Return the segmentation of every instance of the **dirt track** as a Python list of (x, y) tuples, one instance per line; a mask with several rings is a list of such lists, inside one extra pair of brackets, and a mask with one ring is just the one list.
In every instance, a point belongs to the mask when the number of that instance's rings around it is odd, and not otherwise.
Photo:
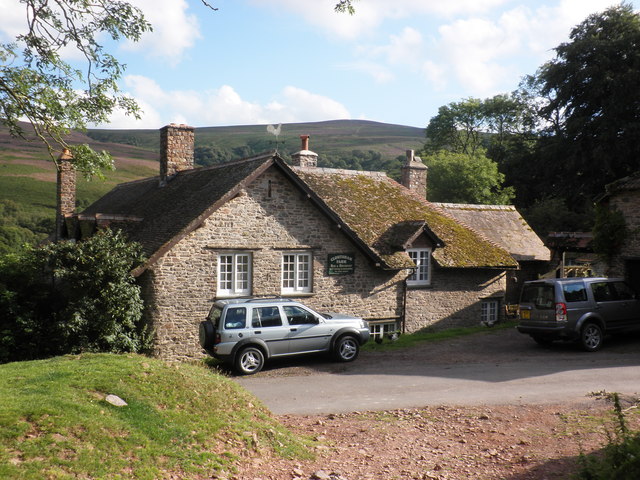
[[(278, 459), (267, 452), (258, 450), (248, 457), (237, 474), (231, 477), (240, 480), (269, 480), (322, 478), (322, 470), (327, 478), (352, 480), (359, 479), (507, 479), (511, 480), (567, 478), (575, 471), (578, 455), (582, 452), (592, 452), (604, 445), (607, 430), (612, 431), (610, 404), (586, 395), (578, 402), (538, 405), (463, 406), (451, 404), (419, 408), (318, 415), (282, 415), (278, 417), (288, 427), (302, 435), (308, 435), (320, 441), (316, 460), (300, 462)], [(391, 363), (397, 366), (427, 363), (449, 366), (479, 363), (498, 366), (505, 364), (539, 362), (562, 368), (563, 363), (583, 362), (597, 369), (602, 363), (640, 364), (640, 338), (611, 339), (600, 353), (587, 354), (570, 345), (557, 344), (548, 349), (541, 348), (525, 337), (509, 329), (440, 342), (405, 351), (380, 354), (365, 353), (354, 363), (346, 366), (329, 362), (323, 357), (274, 363), (254, 378), (278, 383), (290, 376), (307, 376), (308, 382), (314, 382), (321, 375), (379, 369)], [(630, 421), (638, 427), (634, 395), (625, 397)], [(467, 392), (459, 392), (461, 399)]]

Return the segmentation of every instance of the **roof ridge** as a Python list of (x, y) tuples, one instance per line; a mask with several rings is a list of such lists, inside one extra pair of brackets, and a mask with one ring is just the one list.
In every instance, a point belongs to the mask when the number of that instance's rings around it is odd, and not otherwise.
[(499, 205), (487, 204), (472, 204), (458, 203), (436, 202), (431, 202), (432, 204), (447, 208), (462, 210), (497, 210), (512, 211), (516, 211), (515, 205), (503, 204)]
[(340, 169), (324, 167), (312, 167), (290, 166), (294, 171), (300, 171), (306, 173), (331, 174), (354, 175), (362, 175), (371, 177), (376, 178), (389, 178), (385, 172), (377, 171), (373, 171), (344, 169)]

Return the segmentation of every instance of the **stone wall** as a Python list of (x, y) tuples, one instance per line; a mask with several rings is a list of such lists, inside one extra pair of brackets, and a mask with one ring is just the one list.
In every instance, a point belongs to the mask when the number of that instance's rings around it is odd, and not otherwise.
[[(200, 357), (202, 352), (198, 342), (198, 324), (206, 315), (216, 297), (217, 257), (221, 253), (237, 250), (250, 252), (253, 257), (253, 296), (280, 296), (281, 268), (282, 253), (289, 251), (311, 250), (313, 254), (313, 293), (293, 296), (318, 311), (334, 311), (370, 318), (396, 318), (401, 316), (404, 277), (406, 273), (385, 272), (372, 266), (339, 229), (320, 213), (318, 209), (275, 169), (271, 169), (213, 214), (204, 224), (177, 244), (142, 277), (149, 314), (153, 319), (156, 332), (156, 354), (161, 357), (176, 360)], [(356, 268), (353, 274), (341, 276), (327, 276), (327, 258), (330, 253), (355, 253)]]
[(431, 327), (439, 329), (443, 328), (478, 325), (481, 319), (481, 299), (494, 296), (500, 298), (504, 295), (506, 284), (506, 276), (504, 271), (472, 269), (445, 269), (433, 268), (431, 285), (427, 287), (408, 288), (406, 296), (406, 332), (412, 332), (427, 327)]
[(612, 260), (607, 273), (611, 276), (629, 277), (629, 272), (626, 271), (626, 261), (632, 259), (640, 259), (640, 191), (636, 190), (631, 191), (623, 190), (612, 196), (609, 201), (609, 205), (611, 209), (617, 208), (624, 216), (627, 228), (629, 233), (619, 255), (616, 255)]
[(160, 129), (160, 180), (161, 184), (165, 182), (179, 171), (190, 169), (194, 167), (194, 128), (186, 125), (170, 124)]

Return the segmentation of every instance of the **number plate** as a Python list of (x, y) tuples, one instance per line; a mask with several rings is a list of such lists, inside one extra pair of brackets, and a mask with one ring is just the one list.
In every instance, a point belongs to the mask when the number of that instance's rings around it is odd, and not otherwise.
[(530, 310), (521, 310), (520, 315), (521, 319), (530, 319), (531, 314)]

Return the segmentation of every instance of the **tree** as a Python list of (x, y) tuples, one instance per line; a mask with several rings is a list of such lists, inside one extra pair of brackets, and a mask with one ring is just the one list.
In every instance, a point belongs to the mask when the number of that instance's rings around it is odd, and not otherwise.
[(512, 187), (501, 187), (505, 177), (498, 170), (497, 164), (485, 156), (481, 151), (473, 155), (449, 152), (442, 150), (437, 153), (426, 158), (426, 163), (429, 168), (429, 181), (427, 193), (429, 201), (459, 203), (484, 204), (509, 204), (513, 198), (514, 192)]
[(571, 31), (569, 42), (563, 43), (556, 48), (556, 58), (541, 67), (530, 84), (536, 88), (540, 98), (548, 99), (538, 110), (549, 127), (547, 134), (553, 138), (555, 155), (544, 159), (548, 165), (560, 163), (563, 186), (574, 204), (591, 203), (593, 197), (602, 191), (607, 183), (627, 175), (640, 168), (640, 41), (640, 17), (630, 4), (622, 4), (588, 17)]
[(143, 352), (150, 347), (150, 333), (142, 320), (142, 301), (139, 288), (130, 272), (144, 261), (141, 246), (127, 242), (122, 233), (105, 230), (84, 241), (49, 244), (39, 248), (29, 248), (18, 254), (0, 256), (0, 362), (39, 358), (86, 351)]
[[(109, 168), (112, 164), (111, 156), (106, 152), (95, 152), (87, 145), (68, 145), (66, 138), (71, 129), (85, 129), (88, 123), (107, 122), (112, 112), (118, 108), (131, 115), (138, 116), (140, 111), (134, 100), (120, 93), (117, 84), (125, 68), (115, 57), (106, 52), (98, 40), (106, 34), (115, 41), (125, 38), (136, 41), (151, 28), (139, 9), (122, 0), (20, 0), (26, 7), (26, 31), (16, 37), (15, 42), (0, 45), (0, 120), (14, 136), (24, 136), (25, 132), (19, 122), (24, 117), (30, 122), (37, 136), (45, 143), (53, 161), (64, 148), (70, 150), (78, 170), (89, 176), (99, 173), (102, 168)], [(76, 49), (83, 57), (84, 69), (76, 68), (63, 58), (65, 49)]]

